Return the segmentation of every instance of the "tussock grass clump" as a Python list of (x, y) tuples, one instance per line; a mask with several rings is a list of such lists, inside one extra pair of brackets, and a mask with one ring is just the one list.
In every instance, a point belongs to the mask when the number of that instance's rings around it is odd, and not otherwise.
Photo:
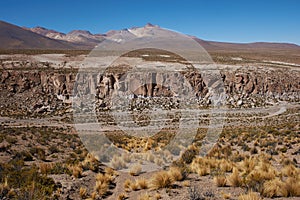
[(288, 193), (288, 197), (289, 196), (299, 197), (300, 195), (300, 175), (298, 178), (290, 177), (286, 179), (285, 183), (285, 187)]
[(230, 186), (237, 187), (242, 186), (242, 180), (240, 176), (239, 177), (239, 172), (237, 168), (233, 168), (233, 170), (232, 174), (227, 177), (227, 180), (230, 185)]
[(53, 163), (40, 163), (39, 166), (41, 173), (42, 174), (49, 174), (50, 172), (53, 168), (54, 167)]
[(102, 197), (108, 192), (109, 186), (108, 182), (104, 182), (96, 181), (96, 184), (94, 188), (95, 192), (97, 192), (97, 194), (101, 197)]
[(197, 174), (200, 176), (205, 176), (210, 174), (210, 168), (205, 166), (201, 167), (200, 166), (197, 170)]
[(68, 166), (68, 168), (72, 174), (75, 178), (81, 178), (83, 174), (83, 170), (81, 166), (82, 165), (72, 165)]
[(284, 176), (291, 177), (296, 177), (300, 171), (298, 170), (297, 169), (293, 164), (289, 164), (289, 165), (284, 166), (281, 171), (281, 172)]
[(114, 179), (114, 177), (110, 175), (106, 174), (98, 173), (96, 176), (96, 183), (94, 189), (94, 190), (98, 196), (103, 197), (106, 195), (109, 189), (110, 182), (111, 183)]
[(148, 187), (148, 183), (146, 179), (145, 178), (141, 178), (136, 180), (136, 185), (137, 185), (139, 189), (147, 189)]
[(259, 196), (260, 195), (254, 192), (249, 192), (248, 194), (244, 194), (239, 196), (238, 199), (239, 200), (261, 200), (263, 199)]
[(101, 182), (107, 182), (108, 183), (112, 181), (113, 179), (113, 177), (107, 174), (98, 173), (96, 176), (96, 181)]
[(134, 182), (131, 182), (130, 186), (130, 190), (135, 191), (139, 190), (139, 187), (136, 182), (132, 181)]
[(160, 171), (153, 175), (152, 179), (151, 180), (151, 187), (154, 189), (167, 188), (171, 186), (173, 182), (172, 178), (171, 177), (168, 172), (164, 171)]
[(118, 176), (118, 173), (113, 169), (109, 167), (106, 167), (104, 170), (105, 174), (109, 176), (114, 177)]
[(286, 197), (288, 196), (288, 192), (285, 186), (284, 182), (282, 182), (279, 178), (275, 178), (275, 179), (267, 181), (263, 184), (263, 188), (262, 193), (263, 196), (271, 198), (276, 197)]
[(128, 195), (124, 193), (122, 193), (119, 195), (118, 196), (117, 200), (124, 200), (128, 198)]
[(222, 187), (226, 186), (227, 181), (225, 176), (219, 175), (221, 176), (216, 176), (214, 177), (214, 181), (218, 187)]
[(223, 158), (220, 162), (219, 167), (222, 172), (232, 172), (233, 166), (234, 165), (230, 162), (224, 159)]
[(82, 168), (85, 170), (90, 170), (96, 172), (97, 172), (98, 167), (98, 163), (99, 164), (97, 159), (96, 158), (93, 154), (88, 153), (85, 158), (81, 163), (82, 164)]
[(130, 169), (129, 173), (131, 174), (129, 175), (136, 176), (137, 176), (141, 174), (142, 170), (142, 166), (140, 164), (137, 164), (133, 165)]
[(132, 180), (126, 179), (124, 183), (124, 186), (125, 190), (129, 190), (130, 189), (131, 181)]
[(80, 187), (79, 192), (80, 197), (83, 199), (85, 199), (87, 196), (87, 189), (82, 187)]
[(129, 192), (130, 191), (136, 191), (140, 189), (146, 189), (141, 187), (146, 187), (147, 185), (147, 183), (142, 181), (142, 180), (131, 181), (132, 180), (127, 179), (126, 181), (125, 179), (124, 185), (125, 191)]
[(174, 181), (182, 181), (184, 178), (183, 173), (181, 169), (177, 167), (171, 167), (168, 172), (172, 180), (172, 181), (176, 182)]
[(114, 156), (112, 160), (111, 161), (111, 165), (114, 169), (118, 170), (123, 169), (127, 167), (126, 164), (122, 158), (117, 156)]

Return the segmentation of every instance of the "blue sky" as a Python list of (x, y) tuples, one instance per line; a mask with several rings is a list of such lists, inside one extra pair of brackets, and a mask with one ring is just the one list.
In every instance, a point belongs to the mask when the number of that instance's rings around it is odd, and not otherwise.
[(173, 0), (118, 0), (120, 1), (100, 0), (54, 0), (50, 1), (36, 0), (0, 0), (0, 6), (1, 10), (0, 15), (0, 19), (20, 26), (33, 27), (39, 25), (50, 29), (54, 29), (65, 33), (75, 29), (89, 30), (93, 33), (104, 33), (113, 29), (121, 29), (136, 26), (143, 26), (148, 22), (159, 25), (163, 27), (199, 37), (199, 38), (209, 40), (231, 42), (254, 42), (258, 41), (275, 42), (288, 42), (300, 45), (300, 0), (284, 0), (280, 1), (274, 0), (222, 0), (198, 0), (193, 1), (189, 0), (183, 0), (179, 1)]

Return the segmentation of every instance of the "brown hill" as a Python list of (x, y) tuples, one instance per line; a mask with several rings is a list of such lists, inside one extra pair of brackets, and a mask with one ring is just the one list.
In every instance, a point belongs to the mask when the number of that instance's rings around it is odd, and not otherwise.
[(52, 39), (22, 28), (12, 24), (2, 21), (0, 21), (0, 49), (74, 49), (75, 47), (70, 43), (65, 42)]

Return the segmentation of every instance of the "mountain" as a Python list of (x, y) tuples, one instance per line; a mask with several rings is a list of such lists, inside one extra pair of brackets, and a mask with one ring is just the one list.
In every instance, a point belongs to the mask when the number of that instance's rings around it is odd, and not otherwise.
[[(175, 38), (179, 33), (174, 32), (149, 23), (142, 27), (135, 27), (119, 30), (111, 30), (104, 34), (93, 34), (86, 30), (74, 30), (68, 33), (63, 33), (38, 26), (33, 28), (20, 27), (0, 20), (0, 49), (77, 49), (92, 49), (101, 42), (119, 45), (130, 40), (134, 40), (146, 43), (149, 37), (162, 38)], [(209, 52), (254, 52), (265, 52), (263, 53), (286, 51), (284, 52), (296, 51), (298, 56), (300, 50), (300, 46), (294, 44), (284, 43), (268, 43), (264, 42), (248, 43), (233, 43), (210, 41), (200, 39), (194, 36), (187, 35), (185, 36), (193, 39)], [(160, 45), (164, 44), (163, 39), (162, 42)]]
[(20, 27), (3, 21), (0, 21), (0, 49), (74, 49), (75, 47), (70, 43), (63, 41), (61, 41), (44, 36), (40, 34), (36, 33), (33, 32)]
[(84, 47), (88, 49), (92, 48), (104, 40), (104, 38), (101, 34), (97, 34), (93, 35), (89, 31), (81, 30), (74, 30), (66, 34), (64, 33), (58, 32), (54, 30), (46, 29), (47, 28), (36, 26), (38, 27), (30, 28), (24, 28), (38, 34), (48, 37), (52, 39), (64, 41), (72, 43), (75, 46), (80, 47)]

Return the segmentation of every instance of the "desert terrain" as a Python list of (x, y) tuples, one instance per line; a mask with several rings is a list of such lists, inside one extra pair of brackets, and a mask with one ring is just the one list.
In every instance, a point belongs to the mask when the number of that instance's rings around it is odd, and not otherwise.
[[(84, 199), (88, 200), (105, 199), (125, 199), (140, 200), (159, 199), (220, 200), (224, 199), (243, 200), (277, 199), (282, 200), (300, 199), (300, 103), (300, 47), (294, 44), (282, 43), (247, 43), (243, 44), (206, 41), (195, 37), (172, 32), (151, 24), (122, 30), (115, 30), (102, 34), (93, 34), (88, 31), (75, 30), (66, 34), (41, 27), (29, 28), (16, 26), (0, 20), (0, 195), (0, 199), (38, 200), (43, 199)], [(188, 59), (176, 53), (176, 50), (191, 58), (203, 55), (203, 62)], [(181, 48), (167, 51), (163, 47), (171, 47), (175, 40)], [(132, 48), (131, 40), (142, 46), (138, 49)], [(201, 45), (201, 54), (190, 50)], [(153, 48), (153, 38), (159, 48)], [(124, 51), (122, 44), (129, 42)]]

